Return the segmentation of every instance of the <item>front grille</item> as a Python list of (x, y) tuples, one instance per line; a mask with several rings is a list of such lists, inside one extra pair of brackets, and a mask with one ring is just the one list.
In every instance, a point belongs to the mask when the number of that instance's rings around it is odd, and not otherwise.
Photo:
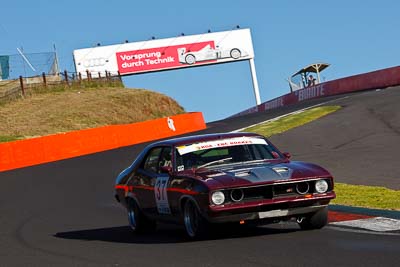
[(272, 199), (273, 197), (273, 187), (271, 186), (260, 186), (258, 187), (245, 188), (243, 189), (244, 193), (244, 197), (243, 200), (268, 199)]
[[(311, 194), (315, 193), (315, 180), (310, 181), (301, 181), (292, 183), (280, 184), (265, 185), (259, 186), (254, 187), (242, 188), (244, 194), (243, 198), (240, 202), (255, 200), (269, 199), (273, 199), (282, 197), (299, 196), (307, 194)], [(232, 200), (230, 196), (232, 190), (226, 190), (225, 194), (227, 202), (237, 202)], [(328, 192), (332, 190), (332, 184), (331, 179), (326, 179), (329, 185)]]
[(273, 188), (273, 195), (274, 197), (283, 196), (297, 195), (296, 188), (296, 184), (292, 183), (293, 184), (274, 185), (270, 186)]

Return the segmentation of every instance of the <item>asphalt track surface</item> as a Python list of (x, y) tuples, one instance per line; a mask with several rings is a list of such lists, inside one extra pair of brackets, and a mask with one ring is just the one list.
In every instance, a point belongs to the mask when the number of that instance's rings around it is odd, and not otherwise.
[[(182, 228), (177, 226), (161, 225), (155, 234), (133, 235), (127, 226), (126, 213), (113, 199), (113, 185), (115, 176), (130, 163), (144, 145), (139, 145), (57, 162), (0, 173), (0, 266), (322, 266), (397, 266), (400, 261), (400, 235), (395, 233), (372, 233), (328, 226), (321, 230), (301, 231), (295, 223), (278, 224), (255, 228), (229, 228), (216, 233), (211, 239), (195, 242), (185, 240)], [(250, 115), (211, 123), (205, 132), (220, 132), (233, 130), (255, 123), (307, 106), (330, 100), (332, 104), (344, 105), (343, 109), (320, 120), (271, 138), (279, 147), (292, 153), (294, 159), (308, 160), (319, 163), (331, 170), (339, 181), (355, 183), (383, 185), (398, 189), (398, 177), (399, 125), (399, 115), (400, 87), (385, 90), (365, 92), (322, 99), (266, 113)]]

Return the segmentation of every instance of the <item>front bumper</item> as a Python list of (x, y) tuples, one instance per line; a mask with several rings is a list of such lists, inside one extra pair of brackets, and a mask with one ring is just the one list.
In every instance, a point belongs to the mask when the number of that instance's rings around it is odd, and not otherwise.
[(305, 207), (301, 207), (282, 209), (277, 209), (266, 211), (250, 212), (235, 214), (231, 214), (211, 216), (206, 216), (208, 221), (212, 223), (223, 223), (244, 221), (257, 220), (281, 220), (306, 214), (313, 213), (328, 206), (328, 204), (316, 204), (314, 205)]
[(312, 198), (299, 197), (293, 198), (284, 198), (269, 200), (256, 201), (238, 204), (229, 205), (225, 205), (210, 207), (208, 211), (203, 215), (209, 222), (214, 223), (236, 222), (254, 220), (275, 221), (289, 219), (293, 217), (302, 217), (300, 216), (316, 212), (321, 209), (327, 207), (331, 199), (335, 198), (335, 194), (334, 191), (317, 196), (313, 196)]

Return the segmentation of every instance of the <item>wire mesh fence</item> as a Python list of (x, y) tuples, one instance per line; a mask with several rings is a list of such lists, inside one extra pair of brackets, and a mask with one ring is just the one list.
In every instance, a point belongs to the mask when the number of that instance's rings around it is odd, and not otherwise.
[(43, 72), (47, 74), (53, 75), (59, 72), (58, 66), (57, 57), (55, 52), (33, 53), (23, 53), (21, 49), (18, 49), (19, 54), (9, 55), (0, 55), (0, 80), (10, 80), (17, 79), (21, 76), (25, 77), (29, 77), (41, 75)]

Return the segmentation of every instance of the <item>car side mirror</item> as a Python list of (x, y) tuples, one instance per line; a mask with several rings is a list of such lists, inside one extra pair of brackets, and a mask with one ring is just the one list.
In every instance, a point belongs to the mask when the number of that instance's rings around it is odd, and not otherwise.
[(172, 167), (170, 166), (161, 166), (160, 169), (160, 173), (171, 174), (172, 172)]
[(274, 159), (276, 159), (280, 158), (280, 156), (277, 152), (273, 151), (271, 152)]
[(291, 158), (291, 154), (288, 152), (284, 152), (283, 155), (286, 159), (290, 159)]

